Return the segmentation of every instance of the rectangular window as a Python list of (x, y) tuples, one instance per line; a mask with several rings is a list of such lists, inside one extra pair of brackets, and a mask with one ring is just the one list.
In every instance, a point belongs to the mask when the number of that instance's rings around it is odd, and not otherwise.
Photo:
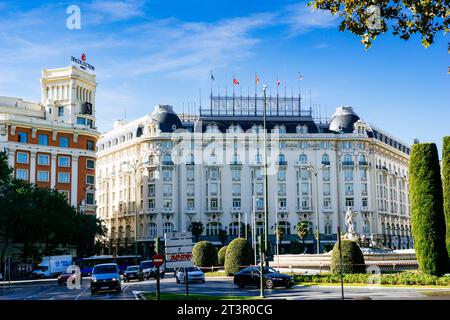
[(345, 181), (352, 181), (353, 179), (353, 170), (351, 169), (345, 169), (344, 171)]
[(172, 194), (172, 184), (164, 184), (163, 187), (163, 191), (165, 196), (171, 196)]
[(155, 207), (155, 199), (149, 199), (148, 201), (148, 205), (149, 209), (154, 209)]
[(86, 175), (86, 184), (89, 185), (94, 185), (95, 183), (95, 176), (93, 175)]
[(18, 132), (18, 142), (21, 143), (27, 143), (28, 141), (28, 136), (26, 132)]
[(286, 208), (287, 204), (287, 202), (285, 198), (281, 198), (278, 200), (278, 204), (279, 208), (283, 209)]
[(218, 204), (217, 199), (211, 199), (210, 202), (210, 209), (213, 210), (214, 210), (218, 208)]
[(302, 183), (302, 194), (304, 195), (308, 195), (309, 193), (309, 183)]
[(95, 161), (91, 159), (87, 159), (86, 162), (86, 168), (89, 169), (93, 169), (91, 170), (95, 169)]
[(368, 199), (366, 198), (362, 198), (362, 207), (367, 208), (368, 206)]
[(331, 191), (331, 187), (330, 183), (324, 183), (323, 186), (323, 194), (326, 195), (330, 195)]
[(346, 198), (346, 199), (345, 203), (346, 207), (353, 207), (354, 205), (354, 198)]
[(324, 198), (323, 203), (324, 208), (327, 209), (331, 209), (331, 198)]
[(172, 209), (172, 200), (170, 199), (164, 199), (164, 208), (167, 209)]
[(345, 186), (345, 194), (348, 195), (353, 195), (354, 190), (353, 188), (353, 184), (351, 183), (346, 183)]
[(260, 210), (264, 208), (264, 199), (262, 198), (257, 198), (256, 201), (256, 208)]
[(37, 181), (44, 182), (48, 182), (49, 180), (49, 172), (47, 171), (39, 171), (38, 170)]
[(58, 115), (59, 117), (63, 117), (64, 115), (64, 108), (65, 107), (62, 106), (58, 107)]
[(16, 179), (23, 180), (28, 180), (28, 170), (26, 169), (16, 169)]
[(48, 146), (48, 135), (46, 134), (39, 134), (38, 137), (38, 144), (41, 145)]
[(217, 194), (218, 190), (218, 186), (217, 183), (211, 183), (210, 186), (211, 190), (211, 194), (215, 194), (213, 195)]
[(263, 193), (264, 189), (264, 185), (261, 183), (257, 183), (256, 186), (256, 193), (261, 194)]
[(234, 198), (232, 204), (234, 209), (240, 209), (241, 207), (241, 199), (239, 198)]
[(367, 169), (362, 169), (361, 171), (360, 169), (360, 173), (361, 179), (362, 181), (366, 181), (367, 179)]
[(82, 125), (86, 125), (86, 118), (78, 117), (77, 118), (77, 124)]
[(232, 179), (235, 181), (239, 181), (241, 178), (241, 170), (237, 169), (233, 169), (232, 172)]
[(301, 169), (301, 179), (304, 180), (308, 180), (309, 178), (309, 171), (306, 169)]
[(163, 180), (166, 181), (171, 181), (172, 179), (172, 171), (170, 170), (163, 170)]
[(58, 159), (58, 166), (61, 167), (69, 167), (70, 165), (70, 157), (64, 156), (59, 156)]
[(285, 181), (286, 179), (286, 170), (279, 170), (278, 173), (278, 180), (281, 181)]
[(69, 191), (65, 190), (59, 190), (58, 192), (64, 196), (65, 197), (67, 202), (69, 203), (69, 198), (70, 194)]
[(241, 184), (237, 184), (236, 183), (232, 184), (232, 189), (233, 195), (240, 195), (241, 193)]
[(155, 185), (153, 184), (149, 184), (148, 187), (148, 196), (154, 196), (155, 194)]
[(49, 165), (49, 155), (47, 155), (39, 154), (38, 157), (38, 165), (47, 166)]
[(211, 170), (210, 168), (210, 179), (212, 180), (216, 180), (218, 177), (218, 172), (216, 168), (212, 168)]
[(310, 199), (308, 198), (302, 198), (302, 208), (305, 209), (310, 209)]
[(89, 205), (93, 205), (95, 204), (95, 200), (94, 193), (90, 192), (89, 192), (87, 193), (86, 194), (86, 204)]
[(58, 183), (69, 183), (70, 181), (70, 174), (65, 172), (59, 172), (58, 175)]
[(91, 140), (87, 140), (87, 150), (95, 151), (95, 142)]
[(186, 173), (187, 177), (187, 180), (190, 181), (194, 180), (194, 169), (192, 168), (188, 168)]
[(69, 139), (70, 138), (61, 136), (60, 138), (59, 136), (59, 146), (64, 148), (68, 148), (69, 146)]
[(330, 169), (328, 168), (324, 168), (323, 171), (323, 180), (325, 181), (329, 181), (330, 179)]
[(286, 194), (286, 183), (278, 183), (278, 193), (281, 194)]
[(29, 163), (28, 154), (29, 153), (19, 152), (17, 154), (17, 163), (27, 164)]

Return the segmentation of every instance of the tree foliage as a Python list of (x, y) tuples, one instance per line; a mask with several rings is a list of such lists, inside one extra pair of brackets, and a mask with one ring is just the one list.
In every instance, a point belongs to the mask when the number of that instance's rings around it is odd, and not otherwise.
[(252, 249), (250, 243), (243, 238), (237, 238), (232, 241), (228, 245), (226, 250), (225, 263), (225, 273), (228, 275), (233, 275), (240, 270), (240, 267), (250, 265), (252, 260)]
[(218, 239), (222, 244), (224, 246), (228, 238), (228, 234), (226, 230), (220, 229), (218, 233)]
[(337, 15), (342, 19), (338, 30), (343, 31), (347, 30), (361, 37), (361, 43), (365, 46), (366, 50), (371, 47), (373, 41), (379, 36), (387, 32), (391, 29), (393, 34), (404, 40), (408, 40), (411, 36), (416, 34), (420, 36), (422, 45), (427, 47), (434, 42), (436, 34), (440, 32), (448, 32), (450, 20), (450, 4), (448, 0), (431, 0), (421, 1), (401, 0), (395, 1), (375, 0), (367, 1), (345, 0), (311, 0), (307, 5), (313, 8), (328, 11), (333, 15)]
[(450, 136), (444, 137), (443, 142), (442, 170), (443, 186), (444, 211), (446, 223), (446, 243), (448, 255), (450, 256)]
[[(341, 264), (342, 266), (342, 272), (345, 274), (360, 273), (365, 273), (365, 264), (364, 257), (357, 243), (352, 241), (347, 240), (343, 240), (341, 243), (341, 255), (339, 251), (339, 242), (336, 242), (332, 251), (330, 271), (334, 274), (339, 274), (341, 271)], [(342, 254), (342, 262), (340, 258)]]
[(223, 246), (218, 252), (218, 265), (223, 266), (224, 266), (225, 262), (225, 261), (227, 246)]
[(211, 242), (207, 241), (200, 241), (195, 244), (192, 251), (192, 260), (195, 265), (201, 267), (211, 267), (217, 265), (218, 259), (218, 254), (217, 249)]
[(198, 222), (194, 221), (189, 225), (188, 231), (192, 232), (192, 235), (195, 237), (196, 241), (197, 243), (199, 239), (204, 230), (204, 227), (202, 222)]
[(445, 244), (445, 219), (443, 209), (443, 195), (441, 175), (437, 148), (435, 144), (431, 143), (421, 143), (413, 145), (409, 165), (409, 190), (411, 210), (411, 223), (415, 249), (420, 271), (425, 273), (438, 276), (442, 275), (447, 271), (448, 263), (448, 255)]
[(308, 221), (302, 221), (297, 224), (296, 227), (297, 234), (302, 240), (303, 252), (305, 249), (305, 240), (306, 238), (309, 234), (310, 226)]

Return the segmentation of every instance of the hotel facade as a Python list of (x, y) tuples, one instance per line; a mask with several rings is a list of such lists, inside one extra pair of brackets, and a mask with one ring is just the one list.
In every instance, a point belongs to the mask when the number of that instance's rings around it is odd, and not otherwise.
[(40, 103), (26, 101), (20, 98), (8, 97), (0, 97), (0, 150), (8, 152), (9, 164), (14, 170), (15, 177), (40, 186), (58, 190), (66, 195), (69, 203), (78, 210), (87, 214), (96, 214), (95, 196), (95, 169), (96, 153), (95, 148), (99, 135), (95, 126), (95, 100), (96, 84), (95, 75), (73, 66), (63, 68), (43, 70), (40, 81), (42, 97)]
[[(264, 233), (264, 138), (263, 121), (264, 99), (260, 97), (211, 97), (209, 108), (200, 110), (200, 115), (188, 121), (176, 114), (170, 105), (157, 105), (154, 111), (134, 121), (117, 121), (112, 130), (102, 135), (97, 144), (97, 177), (96, 182), (97, 216), (104, 221), (108, 229), (107, 241), (110, 255), (134, 252), (134, 243), (137, 238), (140, 253), (147, 256), (155, 237), (171, 231), (187, 231), (193, 221), (203, 222), (205, 229), (201, 238), (219, 244), (218, 235), (220, 229), (228, 233), (228, 241), (237, 236), (250, 237)], [(356, 232), (380, 246), (398, 249), (412, 247), (407, 172), (410, 148), (399, 140), (359, 118), (351, 107), (339, 107), (329, 121), (314, 121), (311, 110), (302, 110), (299, 97), (266, 97), (267, 134), (269, 239), (274, 253), (275, 230), (282, 227), (284, 235), (281, 242), (282, 252), (288, 252), (291, 241), (299, 241), (295, 228), (297, 223), (306, 221), (311, 229), (306, 241), (310, 253), (317, 251), (314, 232), (318, 226), (321, 241), (320, 251), (328, 251), (336, 240), (338, 225), (345, 232), (345, 211), (353, 209)]]

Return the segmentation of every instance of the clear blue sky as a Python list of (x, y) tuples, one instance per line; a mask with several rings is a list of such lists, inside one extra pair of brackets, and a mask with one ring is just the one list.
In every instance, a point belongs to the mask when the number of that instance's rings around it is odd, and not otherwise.
[[(379, 38), (367, 53), (355, 35), (337, 30), (338, 20), (326, 14), (311, 13), (303, 1), (284, 1), (252, 0), (240, 1), (210, 0), (170, 1), (120, 0), (114, 1), (94, 0), (90, 1), (0, 1), (0, 95), (13, 96), (39, 101), (40, 97), (39, 78), (41, 69), (68, 66), (70, 55), (79, 56), (85, 51), (89, 62), (96, 67), (98, 85), (97, 96), (97, 124), (102, 131), (110, 129), (114, 120), (125, 117), (130, 120), (151, 112), (156, 104), (172, 104), (177, 111), (181, 111), (183, 102), (198, 102), (200, 87), (203, 93), (202, 102), (206, 104), (210, 85), (209, 73), (212, 69), (215, 77), (214, 88), (232, 87), (233, 74), (238, 78), (244, 92), (254, 89), (254, 73), (258, 72), (262, 83), (268, 83), (275, 91), (277, 77), (290, 88), (298, 88), (297, 73), (303, 73), (302, 90), (305, 97), (311, 88), (313, 104), (320, 104), (323, 116), (328, 110), (328, 117), (339, 105), (350, 105), (365, 120), (409, 143), (416, 137), (423, 141), (437, 142), (440, 147), (443, 135), (450, 135), (450, 77), (447, 73), (449, 58), (447, 51), (448, 36), (439, 35), (434, 45), (427, 49), (422, 48), (419, 38), (413, 37), (408, 43), (387, 34)], [(66, 8), (75, 2), (81, 8), (81, 30), (69, 30), (66, 26), (67, 17)]]

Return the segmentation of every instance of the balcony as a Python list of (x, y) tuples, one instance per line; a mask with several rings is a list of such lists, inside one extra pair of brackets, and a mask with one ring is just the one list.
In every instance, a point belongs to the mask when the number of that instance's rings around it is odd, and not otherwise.
[(368, 162), (366, 161), (359, 161), (359, 166), (368, 166)]
[(360, 211), (365, 212), (366, 212), (370, 211), (368, 206), (361, 206)]
[(313, 208), (311, 207), (305, 207), (301, 206), (303, 207), (297, 207), (296, 211), (298, 212), (296, 213), (305, 213), (314, 212)]
[(148, 192), (148, 197), (155, 197), (155, 192), (154, 191), (152, 192)]
[(354, 161), (343, 161), (342, 164), (344, 166), (354, 166)]
[(229, 165), (232, 166), (242, 166), (242, 162), (238, 160), (234, 160), (230, 162)]
[(322, 161), (321, 164), (325, 166), (330, 166), (331, 165), (330, 161)]
[(288, 210), (288, 208), (286, 207), (278, 207), (277, 210), (278, 213), (286, 213)]
[(210, 215), (219, 215), (223, 214), (223, 212), (221, 208), (210, 208), (205, 211), (205, 214)]
[(287, 161), (278, 161), (277, 160), (276, 165), (281, 166), (287, 166)]
[(163, 208), (162, 210), (162, 214), (167, 215), (174, 215), (174, 213), (175, 213), (173, 208)]
[(242, 209), (241, 207), (232, 207), (231, 212), (233, 214), (241, 213)]
[(156, 215), (157, 211), (156, 213), (156, 208), (148, 208), (144, 210), (143, 209), (143, 214)]
[(174, 162), (170, 160), (171, 161), (162, 161), (162, 165), (165, 166), (173, 166), (174, 164)]
[(185, 214), (189, 216), (195, 215), (196, 213), (195, 208), (191, 207), (187, 207), (189, 208), (186, 208)]
[(333, 211), (334, 210), (330, 207), (324, 207), (322, 210), (323, 213), (332, 213)]

